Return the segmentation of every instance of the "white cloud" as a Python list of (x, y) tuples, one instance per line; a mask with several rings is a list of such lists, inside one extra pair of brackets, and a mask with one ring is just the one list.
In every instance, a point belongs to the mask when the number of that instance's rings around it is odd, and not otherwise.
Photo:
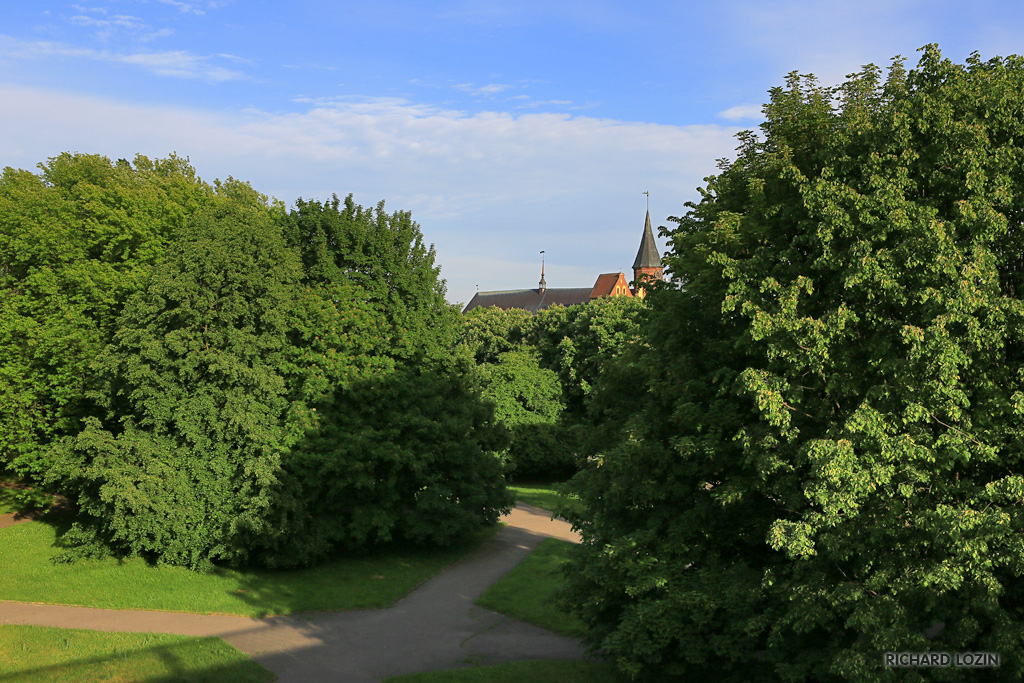
[[(536, 108), (544, 106), (551, 106), (564, 107), (572, 105), (574, 103), (569, 100), (559, 100), (551, 99), (553, 100), (535, 101), (524, 102), (518, 105), (518, 108), (524, 109), (531, 108)], [(512, 99), (522, 99), (520, 98), (509, 98)]]
[(386, 198), (390, 209), (408, 209), (422, 225), (427, 241), (435, 243), (452, 300), (468, 301), (477, 285), (484, 290), (534, 286), (537, 252), (545, 248), (551, 269), (548, 286), (589, 286), (596, 274), (630, 267), (643, 226), (644, 190), (651, 191), (652, 220), (657, 224), (683, 212), (683, 202), (696, 199), (695, 189), (715, 167), (715, 159), (732, 154), (736, 128), (713, 125), (683, 127), (554, 114), (465, 113), (393, 99), (353, 99), (314, 103), (305, 112), (280, 115), (256, 111), (225, 113), (134, 105), (97, 98), (0, 84), (0, 129), (0, 164), (28, 168), (63, 151), (97, 152), (112, 158), (132, 158), (137, 152), (160, 158), (173, 151), (190, 157), (199, 174), (208, 180), (229, 175), (249, 180), (260, 191), (290, 202), (299, 197), (327, 199), (331, 193), (353, 193), (364, 206)]
[(74, 25), (95, 30), (95, 37), (102, 41), (108, 41), (115, 33), (124, 32), (132, 33), (137, 35), (145, 31), (150, 31), (151, 36), (155, 35), (149, 25), (140, 18), (132, 15), (122, 14), (111, 15), (107, 9), (100, 7), (91, 8), (74, 5), (73, 7), (79, 14), (70, 17), (66, 20)]
[(465, 83), (452, 86), (456, 89), (469, 94), (475, 97), (489, 97), (498, 94), (515, 86), (504, 84), (490, 84), (478, 87), (468, 83)]
[(175, 33), (174, 29), (165, 28), (140, 35), (139, 40), (146, 42), (161, 38), (169, 37)]
[(186, 2), (178, 0), (156, 0), (159, 2), (176, 8), (185, 13), (189, 13), (201, 16), (205, 14), (205, 10), (201, 7), (199, 3), (191, 2)]
[(198, 56), (185, 51), (167, 51), (163, 52), (127, 54), (94, 53), (87, 56), (104, 61), (134, 65), (164, 76), (201, 79), (216, 82), (242, 79), (246, 76), (241, 72), (212, 64), (210, 58)]
[(104, 15), (108, 14), (108, 9), (101, 7), (86, 7), (81, 5), (73, 4), (70, 6), (75, 10), (79, 12), (88, 13), (94, 13)]
[(752, 120), (763, 120), (762, 105), (752, 104), (736, 105), (718, 113), (718, 116), (729, 121)]
[[(247, 78), (243, 72), (224, 67), (215, 63), (213, 59), (229, 57), (227, 55), (205, 56), (196, 55), (186, 51), (141, 52), (137, 53), (119, 53), (111, 51), (77, 47), (63, 43), (43, 41), (27, 41), (0, 35), (0, 56), (22, 60), (34, 60), (48, 58), (63, 58), (86, 59), (118, 64), (126, 64), (139, 67), (160, 75), (219, 82)], [(230, 61), (240, 61), (237, 57)]]
[[(109, 29), (114, 28), (137, 29), (147, 28), (147, 26), (140, 18), (128, 15), (117, 15), (102, 19), (95, 18), (84, 15), (77, 15), (72, 17), (68, 20), (76, 25)], [(102, 16), (109, 16), (104, 12)]]

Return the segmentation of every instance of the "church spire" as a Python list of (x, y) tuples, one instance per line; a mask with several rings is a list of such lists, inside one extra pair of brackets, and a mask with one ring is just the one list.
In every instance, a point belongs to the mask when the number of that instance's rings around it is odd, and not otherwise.
[(661, 258), (656, 245), (651, 225), (649, 209), (646, 216), (644, 229), (639, 249), (633, 265), (634, 280), (639, 281), (647, 278), (660, 280), (663, 276), (663, 268)]

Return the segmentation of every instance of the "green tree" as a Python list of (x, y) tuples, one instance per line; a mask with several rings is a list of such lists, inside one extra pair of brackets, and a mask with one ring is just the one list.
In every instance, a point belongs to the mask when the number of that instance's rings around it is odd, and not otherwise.
[(1024, 326), (1021, 199), (1024, 194), (1024, 59), (1017, 57), (953, 64), (930, 45), (909, 74), (896, 59), (886, 79), (871, 65), (836, 89), (794, 74), (771, 94), (760, 136), (743, 133), (736, 161), (725, 162), (669, 236), (672, 286), (654, 289), (641, 344), (608, 373), (609, 384), (594, 401), (622, 425), (606, 455), (577, 479), (587, 510), (577, 521), (585, 540), (573, 565), (567, 599), (592, 627), (592, 641), (632, 677), (653, 680), (708, 675), (716, 680), (857, 681), (975, 680), (974, 672), (954, 669), (885, 669), (881, 657), (887, 651), (1001, 652), (1002, 667), (985, 672), (987, 680), (1018, 680), (1023, 674), (1024, 483), (1022, 472)]
[(298, 436), (288, 422), (305, 416), (290, 406), (290, 385), (281, 371), (289, 354), (290, 315), (304, 304), (297, 285), (302, 271), (296, 254), (285, 246), (276, 220), (253, 191), (241, 201), (243, 187), (235, 181), (226, 194), (183, 227), (140, 291), (129, 300), (117, 322), (118, 332), (95, 364), (103, 382), (96, 398), (104, 417), (87, 417), (82, 432), (62, 440), (50, 453), (47, 481), (73, 494), (87, 523), (67, 540), (80, 542), (89, 537), (122, 553), (143, 555), (159, 561), (201, 568), (213, 560), (246, 561), (249, 547), (266, 532), (266, 514), (278, 483), (282, 456)]
[(607, 297), (584, 304), (565, 307), (556, 305), (539, 312), (534, 318), (525, 336), (527, 342), (539, 351), (542, 366), (558, 373), (563, 389), (568, 420), (578, 423), (585, 421), (589, 396), (610, 361), (637, 340), (644, 303), (643, 299), (628, 297)]
[(595, 421), (603, 417), (588, 414), (589, 396), (610, 362), (636, 340), (643, 304), (639, 299), (616, 297), (573, 306), (553, 306), (534, 315), (522, 309), (476, 308), (464, 317), (460, 342), (476, 360), (483, 384), (485, 398), (495, 404), (497, 421), (510, 432), (510, 446), (502, 455), (506, 473), (519, 478), (562, 478), (576, 471), (581, 458), (592, 450)]
[(46, 468), (45, 451), (52, 440), (75, 431), (84, 411), (80, 401), (90, 375), (89, 364), (114, 335), (117, 318), (126, 300), (138, 290), (174, 232), (212, 200), (215, 190), (198, 179), (186, 160), (176, 157), (154, 161), (139, 155), (132, 164), (122, 159), (115, 163), (97, 155), (63, 154), (41, 165), (39, 174), (6, 168), (0, 176), (0, 459), (25, 475), (40, 477)]
[(501, 354), (521, 348), (525, 343), (524, 336), (530, 327), (532, 318), (531, 314), (524, 309), (503, 309), (493, 306), (475, 308), (464, 316), (459, 343), (466, 346), (478, 364), (495, 362)]
[[(270, 532), (257, 543), (260, 560), (275, 567), (316, 562), (336, 548), (351, 549), (402, 538), (421, 543), (444, 544), (494, 522), (512, 503), (494, 453), (502, 448), (502, 434), (471, 376), (473, 368), (466, 352), (457, 350), (458, 312), (444, 300), (444, 288), (432, 249), (425, 248), (418, 226), (407, 213), (384, 214), (383, 204), (366, 211), (347, 198), (343, 207), (337, 197), (323, 204), (300, 200), (285, 225), (289, 241), (303, 257), (303, 284), (323, 302), (337, 305), (343, 320), (351, 312), (353, 321), (332, 338), (322, 325), (337, 318), (328, 310), (302, 322), (302, 352), (293, 374), (304, 379), (304, 396), (296, 402), (312, 411), (303, 435), (282, 460), (281, 485), (268, 512)], [(347, 350), (336, 357), (315, 351), (328, 338), (336, 339), (328, 346)], [(313, 372), (306, 371), (307, 353), (315, 365)]]
[(335, 194), (331, 201), (297, 200), (295, 209), (290, 212), (286, 232), (290, 244), (301, 251), (306, 283), (343, 283), (357, 287), (379, 317), (380, 333), (388, 342), (379, 350), (400, 362), (429, 360), (437, 362), (447, 359), (458, 335), (458, 313), (445, 299), (445, 285), (436, 264), (433, 246), (426, 246), (418, 224), (413, 221), (409, 212), (385, 213), (383, 200), (375, 208), (365, 209), (354, 202), (350, 194), (342, 203)]
[(501, 454), (505, 472), (518, 478), (560, 478), (576, 472), (576, 461), (561, 420), (564, 407), (562, 387), (556, 372), (540, 367), (538, 353), (529, 347), (500, 353), (492, 362), (478, 366), (483, 382), (483, 397), (495, 405), (495, 420), (509, 430), (510, 446)]

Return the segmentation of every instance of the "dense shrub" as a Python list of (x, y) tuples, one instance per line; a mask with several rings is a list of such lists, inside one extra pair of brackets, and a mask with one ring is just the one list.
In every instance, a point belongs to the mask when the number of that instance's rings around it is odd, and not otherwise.
[(504, 483), (494, 451), (501, 447), (500, 434), (494, 428), (492, 411), (459, 374), (405, 369), (370, 376), (335, 391), (331, 401), (318, 412), (317, 426), (284, 459), (281, 490), (270, 514), (276, 532), (261, 544), (262, 561), (274, 566), (307, 565), (337, 548), (354, 549), (399, 538), (425, 544), (446, 544), (497, 521), (499, 514), (511, 508), (512, 499)]

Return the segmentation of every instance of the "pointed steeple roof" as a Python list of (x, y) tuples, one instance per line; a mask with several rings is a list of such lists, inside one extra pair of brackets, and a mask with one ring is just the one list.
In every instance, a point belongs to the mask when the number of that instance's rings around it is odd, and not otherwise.
[(649, 210), (646, 217), (644, 232), (636, 258), (632, 267), (635, 270), (647, 267), (662, 267), (661, 258), (656, 246), (650, 219)]

